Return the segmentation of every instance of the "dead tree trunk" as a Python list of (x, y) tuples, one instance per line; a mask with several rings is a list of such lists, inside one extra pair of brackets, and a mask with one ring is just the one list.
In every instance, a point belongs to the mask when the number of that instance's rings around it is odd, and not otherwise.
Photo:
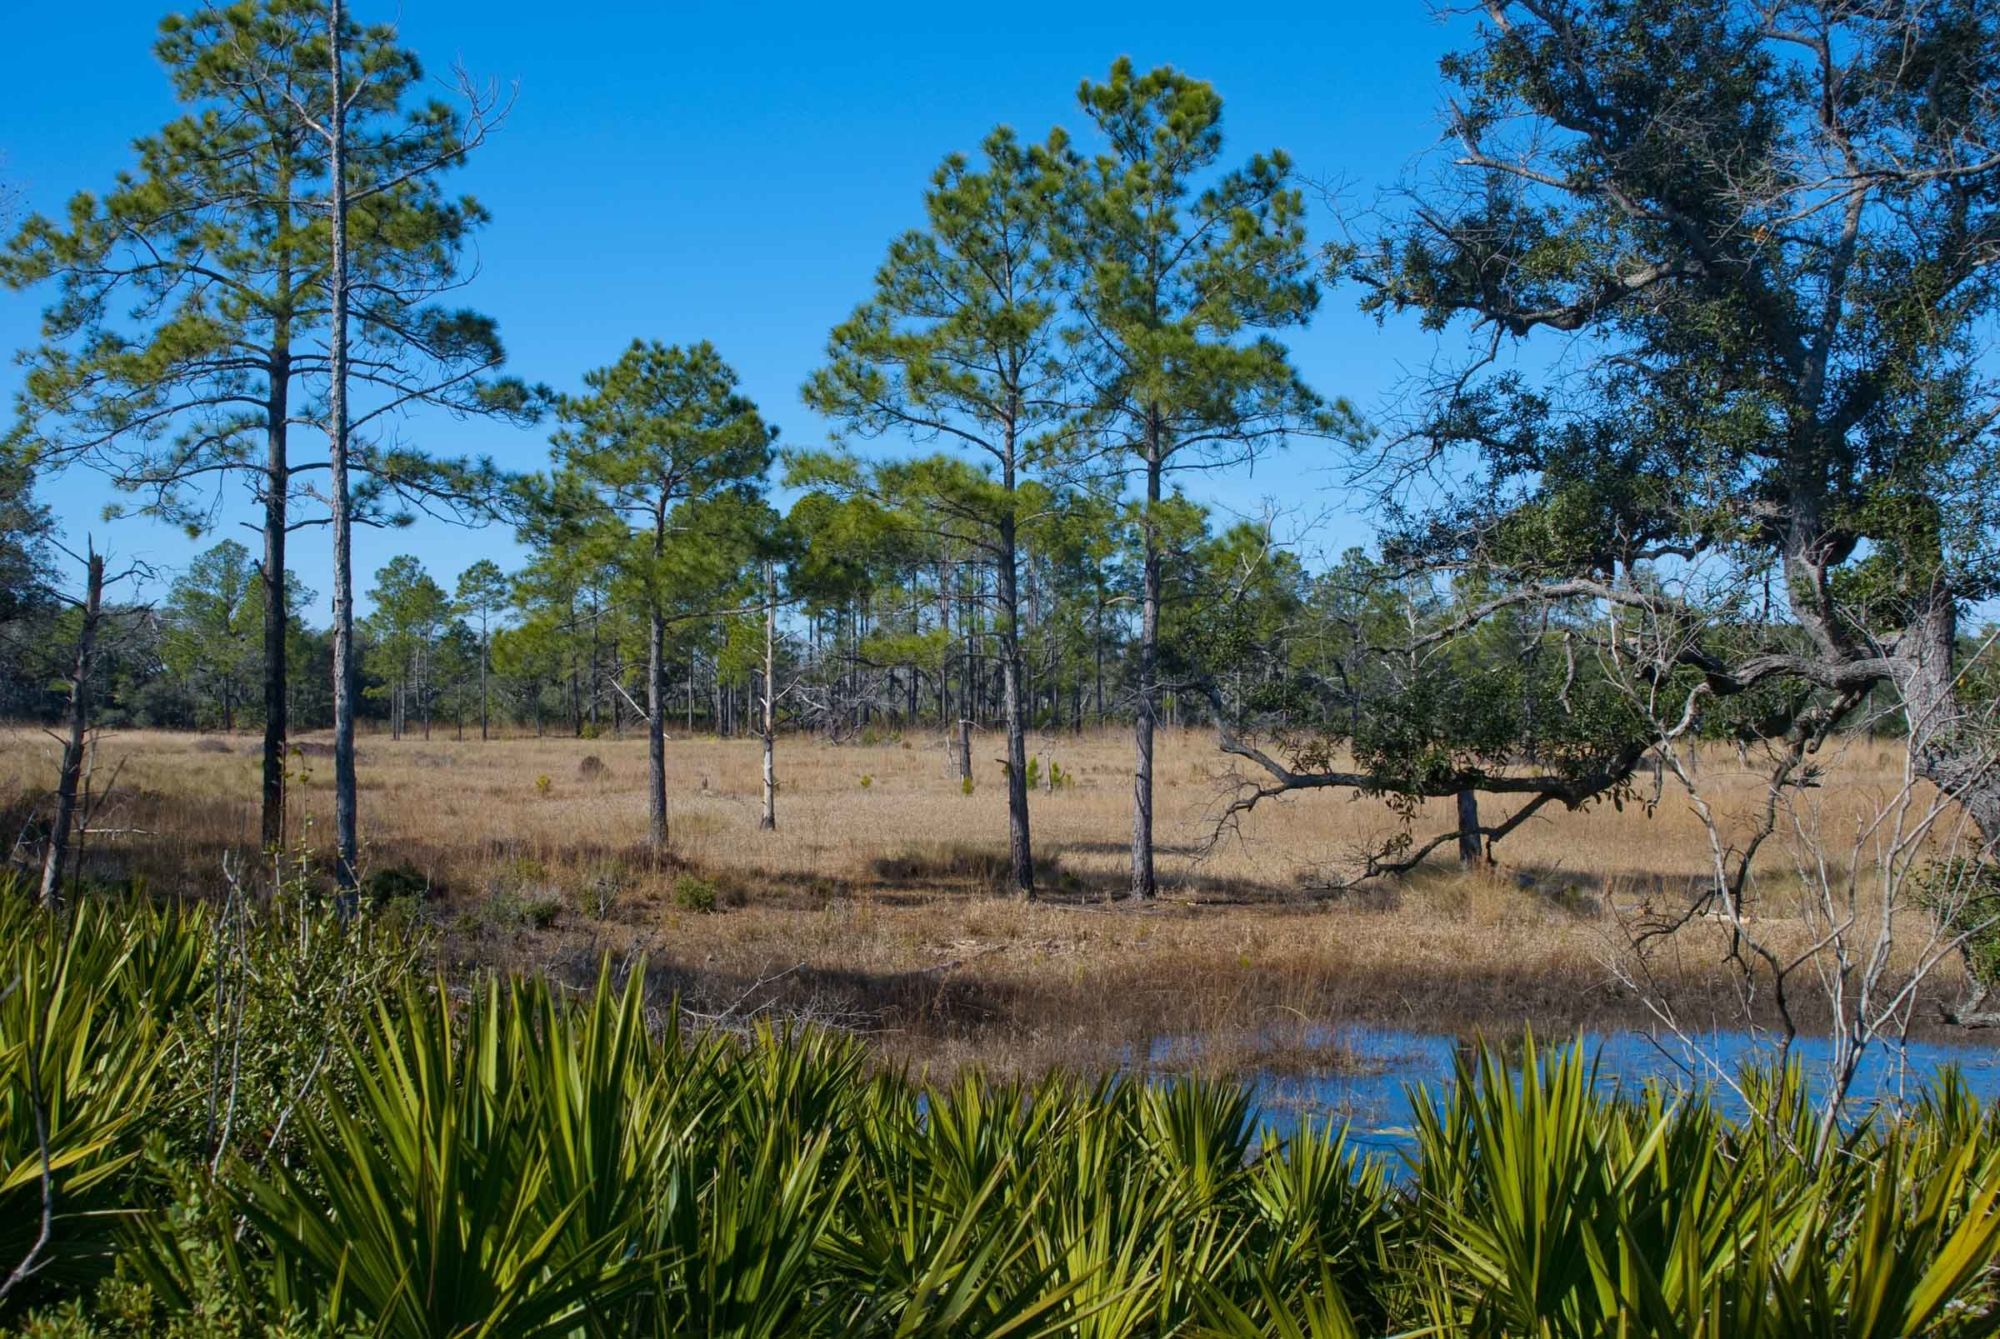
[(59, 907), (71, 830), (75, 818), (89, 719), (89, 693), (98, 627), (101, 616), (104, 568), (102, 555), (88, 553), (86, 595), (71, 677), (67, 718), (68, 731), (63, 750), (57, 790), (57, 804), (43, 863), (39, 900), (45, 908)]
[(328, 148), (331, 254), (328, 276), (330, 313), (328, 399), (329, 481), (333, 559), (333, 737), (335, 872), (343, 909), (350, 914), (357, 908), (359, 882), (358, 853), (358, 788), (355, 747), (355, 721), (359, 671), (354, 637), (351, 494), (348, 476), (349, 432), (347, 395), (349, 370), (348, 329), (349, 286), (347, 150), (345, 132), (347, 101), (344, 61), (344, 15), (341, 0), (329, 0), (329, 97)]
[(766, 574), (767, 596), (763, 674), (762, 727), (762, 810), (758, 827), (767, 831), (775, 829), (774, 713), (776, 692), (774, 674), (775, 662), (776, 590), (775, 568), (767, 563)]

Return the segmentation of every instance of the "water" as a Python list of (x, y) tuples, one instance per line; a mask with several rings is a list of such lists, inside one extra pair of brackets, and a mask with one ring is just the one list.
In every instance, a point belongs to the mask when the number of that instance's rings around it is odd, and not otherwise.
[[(1259, 1120), (1283, 1135), (1303, 1119), (1349, 1121), (1351, 1141), (1365, 1149), (1396, 1155), (1410, 1144), (1413, 1086), (1426, 1084), (1434, 1095), (1452, 1079), (1455, 1058), (1477, 1044), (1471, 1039), (1390, 1028), (1346, 1026), (1316, 1030), (1306, 1038), (1311, 1049), (1344, 1052), (1352, 1059), (1336, 1072), (1264, 1073), (1251, 1079)], [(1650, 1079), (1684, 1091), (1707, 1083), (1725, 1114), (1743, 1115), (1740, 1099), (1717, 1079), (1717, 1062), (1733, 1075), (1740, 1066), (1772, 1057), (1771, 1039), (1743, 1032), (1702, 1033), (1694, 1050), (1674, 1037), (1633, 1031), (1585, 1034), (1582, 1044), (1597, 1057), (1599, 1085), (1607, 1091), (1633, 1091)], [(1984, 1101), (2000, 1100), (2000, 1048), (1974, 1043), (1914, 1042), (1900, 1049), (1884, 1045), (1869, 1048), (1851, 1092), (1856, 1103), (1888, 1100), (1917, 1091), (1949, 1065), (1958, 1068), (1969, 1090)], [(1801, 1037), (1792, 1046), (1810, 1082), (1822, 1078), (1831, 1047), (1824, 1039)]]

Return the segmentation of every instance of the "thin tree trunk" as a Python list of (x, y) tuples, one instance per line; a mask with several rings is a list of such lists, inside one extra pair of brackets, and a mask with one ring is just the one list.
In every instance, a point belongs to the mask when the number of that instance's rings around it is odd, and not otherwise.
[(483, 619), (481, 633), (480, 681), (480, 736), (483, 742), (489, 740), (489, 687), (490, 633)]
[[(1034, 898), (1034, 873), (1030, 832), (1021, 649), (1019, 635), (1019, 597), (1015, 519), (1010, 510), (1001, 516), (998, 574), (1004, 710), (1007, 739), (1010, 872), (1015, 889), (1025, 898)], [(1013, 477), (1009, 468), (1005, 482), (1011, 496)]]
[[(1135, 715), (1135, 761), (1130, 893), (1135, 898), (1154, 898), (1157, 893), (1153, 843), (1155, 701), (1157, 693), (1157, 646), (1161, 585), (1161, 563), (1153, 517), (1161, 499), (1162, 467), (1157, 439), (1148, 448), (1146, 508), (1142, 517), (1143, 567), (1137, 705)], [(1148, 429), (1157, 435), (1157, 426)]]
[(333, 709), (335, 876), (348, 912), (358, 909), (356, 893), (359, 888), (357, 778), (355, 750), (355, 714), (359, 670), (354, 639), (351, 514), (348, 472), (348, 212), (345, 127), (344, 14), (343, 0), (329, 0), (329, 178), (331, 234), (328, 422), (333, 563)]
[[(663, 855), (669, 846), (669, 830), (666, 791), (666, 760), (664, 727), (665, 619), (660, 607), (660, 592), (649, 584), (647, 687), (647, 709), (649, 842), (655, 855)], [(667, 526), (666, 499), (663, 493), (654, 512), (652, 583), (659, 580)]]
[(649, 772), (648, 778), (649, 842), (655, 854), (662, 854), (668, 849), (669, 833), (666, 793), (666, 761), (664, 723), (664, 643), (665, 621), (656, 607), (648, 617), (648, 709), (647, 732)]
[(1094, 653), (1095, 665), (1094, 710), (1097, 725), (1100, 730), (1104, 727), (1106, 719), (1105, 708), (1105, 674), (1104, 602), (1100, 591), (1095, 617)]
[(763, 676), (762, 729), (762, 809), (759, 826), (763, 830), (775, 830), (775, 790), (774, 751), (776, 586), (774, 565), (766, 564), (767, 597)]
[(289, 356), (281, 349), (274, 351), (267, 414), (267, 458), (264, 477), (263, 562), (261, 575), (265, 593), (263, 689), (265, 712), (261, 789), (261, 845), (268, 851), (284, 845), (288, 722), (287, 607), (285, 580), (289, 482), (287, 435)]
[(44, 858), (39, 893), (40, 904), (51, 909), (61, 904), (61, 886), (77, 804), (89, 717), (89, 690), (102, 604), (104, 569), (102, 556), (92, 551), (87, 556), (86, 597), (73, 666), (68, 709), (68, 733), (60, 763), (55, 812)]

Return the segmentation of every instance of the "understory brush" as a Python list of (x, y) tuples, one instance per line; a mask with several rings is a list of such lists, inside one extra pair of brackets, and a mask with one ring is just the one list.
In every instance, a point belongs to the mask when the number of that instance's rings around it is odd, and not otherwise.
[(301, 892), (194, 906), (94, 900), (51, 914), (0, 887), (0, 1272), (25, 1265), (0, 1294), (0, 1326), (42, 1339), (138, 1335), (883, 1336), (1597, 1336), (1990, 1335), (1998, 1328), (1991, 1275), (2000, 1250), (2000, 1122), (1949, 1076), (1908, 1106), (1856, 1115), (1827, 1143), (1797, 1071), (1752, 1075), (1758, 1118), (1730, 1119), (1704, 1094), (1610, 1091), (1579, 1048), (1466, 1058), (1443, 1092), (1423, 1095), (1405, 1164), (1359, 1153), (1336, 1126), (1260, 1127), (1242, 1086), (1196, 1079), (1151, 1086), (1118, 1076), (1001, 1081), (969, 1071), (940, 1086), (883, 1069), (854, 1037), (771, 1025), (695, 1031), (644, 996), (644, 971), (604, 969), (581, 994), (532, 978), (428, 976), (412, 928), (378, 907), (345, 923)]

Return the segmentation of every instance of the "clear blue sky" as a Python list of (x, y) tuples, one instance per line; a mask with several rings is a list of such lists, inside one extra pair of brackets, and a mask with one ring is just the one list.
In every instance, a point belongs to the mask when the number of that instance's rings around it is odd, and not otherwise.
[[(395, 22), (435, 75), (461, 60), (471, 71), (519, 85), (512, 118), (453, 184), (480, 197), (494, 217), (479, 241), (481, 272), (465, 300), (500, 319), (516, 373), (566, 389), (637, 336), (714, 341), (792, 445), (824, 441), (825, 428), (797, 399), (829, 328), (863, 297), (888, 239), (918, 221), (921, 190), (938, 160), (1003, 122), (1034, 138), (1059, 122), (1081, 131), (1074, 89), (1126, 53), (1143, 67), (1168, 62), (1215, 83), (1223, 97), (1230, 159), (1275, 146), (1290, 151), (1306, 179), (1341, 182), (1357, 208), (1408, 173), (1439, 138), (1437, 57), (1467, 33), (1440, 23), (1424, 0), (1371, 4), (1067, 4), (1059, 6), (627, 4), (353, 0), (358, 19)], [(131, 159), (130, 142), (176, 114), (150, 49), (162, 5), (102, 0), (32, 7), (18, 14), (0, 51), (0, 176), (23, 195), (25, 209), (53, 212), (77, 189), (103, 190)], [(1335, 289), (1292, 347), (1309, 382), (1375, 411), (1434, 346), (1410, 324), (1382, 330), (1356, 311), (1354, 291)], [(1359, 501), (1339, 494), (1326, 448), (1303, 447), (1243, 475), (1192, 483), (1190, 491), (1224, 508), (1255, 514), (1267, 498), (1295, 514), (1334, 511), (1305, 541), (1322, 553), (1368, 537)], [(41, 486), (71, 541), (90, 531), (121, 557), (146, 559), (170, 573), (197, 549), (178, 532), (138, 520), (100, 521), (109, 490), (88, 472), (71, 472)], [(510, 534), (424, 522), (409, 530), (357, 536), (357, 567), (366, 575), (397, 552), (416, 552), (447, 585), (476, 557), (519, 562)], [(409, 424), (409, 438), (445, 452), (480, 451), (523, 470), (546, 462), (544, 432), (422, 420)], [(0, 292), (0, 347), (33, 343), (43, 294)], [(295, 536), (293, 568), (325, 599), (329, 583), (323, 531)], [(1319, 241), (1335, 235), (1332, 210), (1315, 205), (1312, 225)], [(236, 505), (223, 529), (255, 546)], [(0, 394), (11, 400), (18, 372), (0, 366)]]

